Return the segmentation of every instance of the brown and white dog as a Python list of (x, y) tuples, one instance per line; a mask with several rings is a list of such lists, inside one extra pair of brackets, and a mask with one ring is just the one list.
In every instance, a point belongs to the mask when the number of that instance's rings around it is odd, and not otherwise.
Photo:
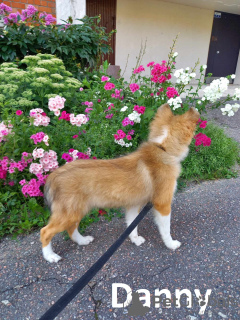
[[(43, 256), (48, 262), (57, 262), (62, 258), (52, 251), (51, 242), (53, 236), (62, 231), (66, 230), (73, 241), (80, 245), (86, 245), (93, 241), (93, 237), (81, 235), (78, 230), (78, 226), (82, 218), (93, 208), (126, 207), (126, 221), (128, 226), (137, 217), (140, 208), (148, 202), (153, 203), (155, 220), (164, 243), (170, 249), (174, 250), (180, 247), (181, 243), (171, 238), (170, 230), (171, 203), (176, 187), (181, 168), (180, 163), (188, 154), (188, 148), (192, 140), (199, 117), (197, 110), (192, 108), (182, 115), (173, 115), (169, 105), (165, 104), (159, 108), (154, 119), (151, 123), (148, 141), (143, 143), (135, 152), (119, 158), (108, 160), (78, 160), (68, 163), (52, 172), (47, 179), (45, 187), (45, 199), (51, 210), (51, 216), (48, 225), (41, 229), (41, 237)], [(145, 239), (137, 234), (137, 226), (130, 235), (130, 240), (138, 246), (144, 243)]]

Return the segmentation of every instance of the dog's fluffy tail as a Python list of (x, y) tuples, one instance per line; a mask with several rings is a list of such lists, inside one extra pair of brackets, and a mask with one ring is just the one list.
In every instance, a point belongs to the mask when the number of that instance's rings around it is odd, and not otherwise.
[(52, 203), (53, 201), (53, 197), (51, 187), (51, 181), (47, 181), (44, 187), (44, 201), (45, 205), (50, 209), (51, 212)]

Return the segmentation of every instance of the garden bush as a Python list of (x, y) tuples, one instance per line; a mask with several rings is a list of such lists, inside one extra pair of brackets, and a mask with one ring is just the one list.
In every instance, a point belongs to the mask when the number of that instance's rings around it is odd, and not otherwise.
[(69, 23), (56, 25), (56, 19), (50, 14), (45, 13), (40, 13), (34, 6), (30, 5), (20, 13), (11, 13), (12, 9), (3, 3), (0, 3), (0, 17), (2, 14), (5, 25), (5, 29), (0, 29), (0, 63), (6, 61), (13, 62), (16, 58), (22, 60), (27, 55), (31, 55), (39, 53), (45, 53), (54, 54), (63, 61), (67, 69), (76, 75), (81, 76), (79, 70), (84, 71), (86, 67), (93, 67), (97, 65), (103, 55), (111, 52), (111, 47), (109, 41), (113, 32), (106, 33), (105, 28), (99, 26), (100, 21), (100, 17), (85, 17), (79, 20), (80, 24), (72, 24), (71, 17), (68, 22)]
[[(167, 101), (175, 114), (181, 114), (194, 105), (201, 113), (210, 104), (217, 106), (229, 83), (228, 77), (215, 80), (205, 89), (203, 98), (198, 99), (198, 91), (204, 80), (205, 66), (200, 66), (200, 74), (196, 91), (190, 86), (186, 100), (182, 101), (180, 94), (186, 91), (186, 86), (196, 75), (196, 67), (175, 70), (177, 53), (171, 48), (168, 60), (160, 63), (150, 62), (146, 68), (139, 64), (134, 70), (130, 85), (123, 79), (113, 79), (104, 74), (108, 65), (105, 63), (102, 76), (95, 75), (90, 82), (85, 78), (81, 83), (70, 76), (65, 70), (62, 61), (48, 54), (39, 54), (32, 56), (27, 56), (17, 65), (13, 63), (0, 65), (0, 69), (4, 76), (8, 78), (0, 88), (1, 92), (0, 149), (0, 183), (1, 187), (0, 200), (0, 216), (1, 222), (0, 235), (26, 231), (34, 227), (40, 227), (45, 223), (49, 213), (44, 207), (43, 198), (43, 187), (49, 173), (64, 163), (81, 159), (98, 158), (105, 159), (115, 157), (136, 149), (141, 141), (147, 139), (149, 123), (160, 105)], [(199, 125), (188, 156), (184, 163), (182, 177), (195, 179), (227, 177), (232, 173), (228, 170), (238, 157), (238, 148), (234, 142), (218, 131), (204, 120), (199, 120)], [(235, 89), (234, 97), (228, 96), (220, 102), (225, 105), (221, 112), (231, 117), (239, 108), (238, 104), (231, 105), (225, 102), (240, 99), (240, 89)], [(89, 221), (95, 220), (98, 210), (91, 216)], [(18, 69), (24, 62), (27, 66), (26, 70)], [(45, 69), (44, 74), (36, 72), (36, 68)], [(171, 83), (173, 75), (177, 79), (176, 84)], [(53, 86), (53, 82), (63, 86)]]

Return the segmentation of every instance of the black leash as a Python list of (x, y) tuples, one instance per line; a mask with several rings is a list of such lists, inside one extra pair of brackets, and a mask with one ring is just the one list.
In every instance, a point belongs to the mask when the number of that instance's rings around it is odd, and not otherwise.
[(104, 265), (110, 258), (120, 246), (133, 230), (145, 216), (149, 212), (152, 206), (149, 202), (141, 211), (135, 219), (127, 228), (123, 233), (109, 249), (99, 258), (97, 262), (93, 264), (87, 272), (53, 305), (50, 308), (39, 320), (51, 320), (55, 318), (71, 301), (88, 283)]

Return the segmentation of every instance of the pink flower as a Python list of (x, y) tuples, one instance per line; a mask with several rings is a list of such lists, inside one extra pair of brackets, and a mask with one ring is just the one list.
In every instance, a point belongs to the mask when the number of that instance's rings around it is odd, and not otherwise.
[(79, 90), (80, 91), (81, 91), (85, 90), (81, 87)]
[(195, 141), (196, 139), (195, 144), (195, 146), (199, 146), (199, 145), (203, 144), (203, 146), (210, 146), (211, 144), (211, 138), (210, 138), (205, 135), (206, 134), (200, 133), (194, 136)]
[(133, 93), (138, 90), (140, 89), (138, 88), (140, 88), (138, 84), (134, 83), (129, 85), (130, 89), (132, 92)]
[(147, 65), (147, 67), (153, 66), (155, 63), (153, 60), (151, 63), (150, 61)]
[(175, 88), (171, 87), (168, 87), (167, 90), (166, 94), (169, 99), (172, 98), (176, 97), (174, 96), (179, 96), (178, 92)]
[(97, 102), (100, 103), (101, 101), (101, 99), (98, 99)]
[(86, 113), (90, 113), (93, 109), (94, 108), (86, 108), (84, 112)]
[(21, 110), (17, 110), (16, 112), (16, 116), (17, 114), (18, 116), (22, 114), (23, 112)]
[(127, 140), (131, 140), (132, 139), (131, 135), (128, 135), (126, 136)]
[(4, 179), (5, 181), (7, 174), (7, 170), (3, 170), (3, 168), (4, 167), (0, 166), (0, 179)]
[(114, 134), (114, 139), (119, 140), (120, 138), (118, 134)]
[(108, 116), (107, 114), (105, 118), (110, 119), (113, 117), (113, 114), (108, 114)]
[(135, 74), (139, 73), (146, 70), (144, 68), (141, 64), (138, 68), (133, 71), (134, 75)]
[(20, 181), (19, 184), (22, 185), (26, 184), (26, 180), (24, 179)]
[(130, 124), (130, 120), (127, 116), (122, 122), (122, 124), (124, 127)]
[(136, 105), (134, 107), (134, 111), (136, 111), (140, 114), (144, 114), (146, 108), (144, 106), (140, 106)]
[(102, 82), (109, 81), (110, 78), (106, 76), (102, 76), (101, 79)]
[(204, 129), (204, 127), (205, 129), (207, 125), (207, 121), (202, 121), (199, 125), (199, 127)]
[(113, 83), (107, 82), (104, 87), (105, 90), (111, 90), (116, 87), (115, 86)]
[(75, 139), (78, 138), (78, 135), (75, 135), (71, 138)]
[(120, 139), (121, 139), (125, 138), (126, 134), (122, 131), (124, 130), (118, 130), (117, 133), (118, 134)]

